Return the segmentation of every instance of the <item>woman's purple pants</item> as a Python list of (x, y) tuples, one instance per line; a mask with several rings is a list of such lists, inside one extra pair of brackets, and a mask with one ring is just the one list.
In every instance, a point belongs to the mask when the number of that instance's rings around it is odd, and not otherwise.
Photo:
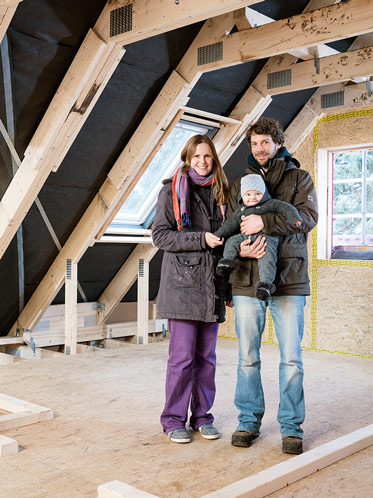
[(161, 416), (161, 423), (166, 434), (176, 429), (184, 428), (187, 421), (189, 402), (191, 411), (190, 426), (194, 429), (198, 429), (201, 425), (213, 423), (214, 417), (208, 412), (212, 407), (215, 397), (216, 343), (219, 324), (214, 322), (204, 322), (192, 320), (168, 319), (170, 334), (169, 354), (166, 378), (166, 397), (165, 406)]

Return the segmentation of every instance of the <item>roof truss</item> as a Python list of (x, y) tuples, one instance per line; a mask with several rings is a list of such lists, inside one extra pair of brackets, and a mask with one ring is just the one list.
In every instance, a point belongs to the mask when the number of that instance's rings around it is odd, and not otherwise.
[[(170, 78), (113, 167), (98, 194), (93, 200), (57, 258), (21, 314), (18, 323), (11, 329), (11, 334), (15, 335), (16, 327), (33, 329), (42, 313), (50, 303), (62, 285), (64, 274), (64, 264), (67, 253), (77, 262), (105, 223), (110, 219), (129, 194), (142, 170), (142, 166), (181, 107), (187, 103), (189, 93), (203, 71), (253, 59), (258, 57), (249, 53), (248, 46), (249, 33), (258, 33), (261, 41), (265, 26), (226, 36), (225, 33), (230, 31), (234, 24), (234, 17), (231, 13), (207, 21), (176, 70), (172, 74)], [(346, 24), (345, 20), (346, 12), (342, 4), (311, 13), (320, 21), (320, 33), (314, 29), (305, 36), (298, 35), (298, 43), (312, 45), (331, 39), (343, 38), (357, 33), (356, 21)], [(221, 60), (205, 65), (198, 64), (197, 48), (228, 41), (228, 45), (232, 47), (233, 39), (236, 44), (235, 50), (228, 51)], [(272, 33), (284, 38), (289, 37), (289, 22), (298, 33), (300, 23), (311, 22), (311, 14), (302, 14), (287, 21), (277, 21), (268, 26), (275, 27)], [(250, 102), (250, 117), (259, 116), (265, 103), (270, 100), (252, 87), (249, 92), (256, 97), (254, 109)], [(366, 0), (347, 1), (357, 18), (362, 18), (361, 11), (368, 4)], [(218, 133), (222, 151), (230, 141), (229, 133)], [(361, 21), (358, 32), (367, 30), (368, 23)], [(326, 19), (329, 15), (336, 19), (331, 29)], [(240, 46), (243, 56), (236, 60), (232, 55), (239, 53)], [(268, 44), (261, 54), (269, 52)], [(290, 38), (290, 48), (296, 45)], [(327, 36), (322, 28), (328, 26)], [(250, 44), (253, 44), (253, 35), (250, 35)], [(237, 119), (234, 112), (231, 117)], [(282, 40), (282, 47), (287, 44)]]

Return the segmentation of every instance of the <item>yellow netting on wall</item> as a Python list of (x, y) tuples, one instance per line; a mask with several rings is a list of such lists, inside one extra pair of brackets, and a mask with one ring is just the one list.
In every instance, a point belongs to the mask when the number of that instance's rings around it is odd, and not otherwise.
[[(312, 280), (311, 289), (311, 347), (306, 349), (325, 352), (326, 350), (320, 349), (317, 348), (317, 269), (319, 265), (342, 266), (358, 266), (373, 267), (373, 261), (338, 260), (321, 260), (317, 259), (317, 228), (315, 228), (312, 233), (312, 265), (311, 276)], [(362, 110), (342, 113), (323, 117), (317, 123), (313, 131), (313, 166), (312, 175), (315, 182), (315, 157), (319, 139), (319, 126), (321, 123), (370, 115), (373, 115), (373, 109)], [(373, 359), (373, 357), (336, 351), (327, 351), (333, 353), (364, 357)]]

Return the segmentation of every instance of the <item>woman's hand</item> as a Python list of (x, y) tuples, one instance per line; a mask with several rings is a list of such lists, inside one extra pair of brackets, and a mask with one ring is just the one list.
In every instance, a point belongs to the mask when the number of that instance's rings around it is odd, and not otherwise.
[(205, 232), (205, 240), (207, 245), (212, 248), (223, 245), (224, 241), (224, 238), (220, 238), (209, 232)]
[(239, 257), (250, 258), (261, 259), (264, 255), (267, 244), (265, 241), (265, 237), (260, 235), (252, 244), (250, 239), (243, 241), (240, 246), (240, 250)]

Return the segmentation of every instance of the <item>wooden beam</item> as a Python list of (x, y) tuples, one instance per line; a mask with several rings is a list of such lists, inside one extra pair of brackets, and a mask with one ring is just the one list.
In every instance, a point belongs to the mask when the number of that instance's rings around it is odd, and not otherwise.
[(98, 498), (160, 498), (157, 496), (138, 489), (130, 485), (117, 480), (114, 480), (101, 485), (97, 487), (98, 494)]
[(352, 454), (370, 446), (373, 444), (373, 424), (351, 433), (299, 455), (268, 468), (249, 477), (220, 489), (203, 497), (204, 498), (241, 498), (248, 497), (262, 498), (301, 479), (345, 458)]
[[(281, 65), (280, 71), (270, 71), (269, 67), (264, 68), (261, 73), (261, 84), (256, 86), (257, 90), (264, 95), (274, 95), (297, 91), (309, 88), (324, 86), (333, 83), (337, 83), (351, 79), (355, 77), (366, 77), (373, 74), (373, 46), (361, 49), (341, 53), (319, 59), (319, 70), (317, 73), (313, 60), (301, 62), (294, 64)], [(277, 86), (272, 88), (268, 88), (269, 84), (268, 81), (270, 77), (274, 78), (278, 75), (284, 74), (285, 70), (288, 74), (287, 81), (281, 82), (281, 86)]]
[[(113, 9), (111, 0), (106, 5), (93, 30), (90, 30), (40, 124), (25, 153), (24, 160), (8, 188), (0, 204), (0, 258), (1, 258), (49, 174), (57, 169), (80, 130), (124, 53), (122, 46), (126, 38), (121, 37), (109, 37), (106, 42), (101, 38), (100, 33), (106, 23), (105, 19)], [(188, 24), (194, 19), (198, 20), (232, 10), (238, 5), (252, 3), (241, 0), (209, 0), (205, 2), (192, 1), (184, 3), (178, 11), (183, 16), (188, 12), (187, 18), (183, 21), (170, 15), (176, 4), (166, 5), (162, 0), (152, 1), (148, 14), (140, 18), (136, 39), (143, 39), (154, 34), (154, 30), (150, 31), (145, 28), (145, 23), (150, 23), (154, 28), (156, 22), (164, 23), (160, 33), (179, 27), (181, 21)], [(135, 0), (136, 12), (145, 5), (143, 0)], [(116, 8), (125, 7), (129, 1), (117, 1)], [(162, 13), (158, 16), (157, 6)]]
[(9, 412), (9, 414), (0, 416), (0, 431), (11, 429), (30, 424), (49, 420), (53, 419), (53, 412), (51, 409), (32, 403), (4, 394), (0, 393), (0, 409)]
[[(254, 27), (273, 22), (275, 20), (250, 8), (245, 8), (246, 16), (251, 26)], [(300, 59), (305, 60), (313, 59), (315, 47), (304, 47), (294, 49), (288, 52), (293, 56)], [(303, 13), (329, 6), (339, 2), (327, 0), (328, 1), (316, 0), (313, 2), (309, 2), (303, 11)], [(320, 58), (339, 53), (339, 51), (325, 44), (320, 44), (316, 47)]]
[[(63, 282), (65, 270), (65, 261), (67, 257), (71, 257), (73, 262), (78, 262), (102, 226), (110, 216), (114, 216), (135, 185), (134, 181), (142, 164), (179, 110), (180, 106), (185, 105), (192, 87), (179, 73), (178, 68), (172, 74), (140, 125), (125, 147), (122, 153), (112, 168), (100, 189), (41, 282), (21, 313), (16, 323), (12, 328), (9, 335), (16, 335), (17, 328), (32, 330), (61, 287)], [(209, 40), (218, 39), (235, 24), (231, 13), (207, 21), (196, 38), (196, 43), (205, 43)], [(193, 79), (195, 84), (201, 75), (196, 64)]]
[[(260, 117), (271, 101), (272, 91), (267, 89), (268, 74), (295, 68), (302, 62), (295, 65), (297, 59), (295, 56), (288, 54), (284, 54), (271, 57), (242, 98), (233, 111), (232, 116), (242, 120), (242, 125), (220, 151), (220, 157), (222, 164), (226, 163), (245, 137), (247, 128)], [(321, 111), (314, 114), (309, 109), (304, 111), (305, 114), (311, 112), (308, 116), (301, 117), (299, 123), (303, 132), (306, 134), (307, 130), (311, 130), (316, 122), (323, 114)], [(373, 33), (359, 36), (353, 43), (349, 50), (353, 50), (368, 47), (373, 44)], [(308, 12), (317, 8), (324, 7), (331, 4), (330, 0), (313, 0), (305, 7), (304, 12)], [(293, 134), (287, 144), (293, 144), (297, 147), (302, 141), (305, 135), (298, 136)], [(301, 88), (284, 86), (277, 89), (273, 89), (277, 94), (297, 90)], [(332, 73), (328, 79), (327, 84), (329, 85), (334, 82), (334, 78), (338, 79), (338, 73)], [(222, 132), (220, 130), (215, 138), (217, 145), (221, 140)], [(364, 90), (356, 102), (366, 97)], [(365, 66), (369, 70), (370, 64), (367, 59)], [(303, 128), (304, 123), (307, 123), (308, 129)], [(353, 78), (354, 82), (359, 78)]]
[(102, 14), (96, 24), (95, 29), (105, 41), (114, 41), (119, 44), (125, 45), (174, 29), (237, 10), (241, 7), (258, 3), (258, 0), (203, 0), (192, 0), (176, 2), (174, 1), (154, 0), (150, 2), (142, 0), (116, 0), (116, 2), (107, 2)]
[(315, 126), (318, 120), (326, 114), (331, 114), (341, 111), (341, 107), (332, 107), (322, 108), (322, 95), (343, 92), (344, 96), (343, 101), (343, 109), (347, 110), (368, 108), (373, 106), (373, 93), (369, 96), (365, 83), (353, 84), (345, 85), (341, 83), (320, 88), (315, 92), (302, 109), (286, 129), (285, 134), (285, 142), (289, 151), (293, 154)]
[(0, 0), (0, 6), (3, 7), (16, 6), (24, 0)]
[[(77, 343), (82, 342), (101, 341), (105, 339), (128, 337), (137, 335), (137, 322), (133, 321), (131, 322), (124, 322), (107, 325), (102, 325), (78, 327), (77, 332)], [(43, 357), (50, 353), (50, 355), (59, 355), (63, 354), (40, 349), (51, 346), (65, 345), (65, 337), (64, 328), (59, 329), (47, 330), (28, 332), (24, 332), (23, 338), (27, 345), (32, 343), (35, 348), (34, 358), (38, 359)], [(149, 319), (149, 334), (162, 331), (157, 329), (157, 322), (153, 319)], [(25, 356), (25, 350), (21, 350), (21, 356), (31, 358), (32, 350), (27, 348), (29, 354)], [(79, 349), (77, 344), (77, 352)]]
[(6, 1), (0, 2), (0, 44), (3, 39), (11, 21), (18, 6), (18, 5), (22, 0), (16, 1)]
[[(369, 0), (351, 0), (327, 7), (308, 13), (304, 13), (282, 20), (222, 37), (221, 42), (222, 58), (202, 65), (201, 70), (208, 71), (249, 61), (286, 53), (296, 48), (313, 46), (322, 43), (326, 43), (371, 32), (373, 27), (373, 11)], [(198, 59), (198, 48), (203, 50), (203, 46), (195, 47), (193, 57), (196, 62)], [(189, 82), (189, 71), (186, 67), (182, 74)]]
[[(49, 154), (53, 153), (53, 148), (59, 139), (59, 134), (68, 120), (69, 115), (83, 113), (79, 107), (77, 113), (74, 107), (90, 79), (96, 72), (101, 60), (109, 57), (114, 46), (109, 47), (90, 29), (85, 39), (41, 122), (25, 152), (24, 159), (7, 189), (0, 203), (0, 258), (2, 256), (31, 205), (35, 199), (51, 170)], [(101, 92), (103, 88), (98, 87), (97, 92)]]
[[(45, 276), (18, 319), (21, 328), (33, 328), (41, 315), (58, 291), (63, 282), (63, 263), (65, 255), (64, 251), (66, 247), (66, 254), (75, 254), (74, 259), (77, 262), (101, 227), (114, 215), (131, 191), (142, 164), (173, 118), (181, 105), (185, 105), (190, 91), (199, 78), (203, 71), (211, 69), (211, 64), (199, 66), (196, 56), (198, 48), (217, 42), (222, 39), (240, 41), (236, 35), (245, 34), (242, 45), (243, 52), (247, 52), (247, 33), (263, 29), (257, 28), (225, 37), (225, 32), (229, 32), (234, 24), (233, 14), (227, 15), (207, 21), (174, 73), (153, 105), (108, 175), (98, 194), (94, 199), (52, 266)], [(299, 42), (313, 44), (325, 35), (327, 39), (347, 36), (356, 29), (355, 20), (346, 26), (342, 20), (346, 13), (343, 6), (339, 10), (327, 9), (312, 14), (319, 20), (319, 24), (330, 25), (325, 20), (326, 16), (336, 18), (337, 28), (333, 28), (333, 34), (329, 30), (328, 35), (316, 33), (312, 27), (310, 35), (298, 36)], [(283, 37), (289, 36), (289, 30), (297, 32), (300, 22), (309, 23), (312, 18), (296, 16), (287, 22), (279, 21), (269, 26), (277, 25)], [(360, 13), (367, 0), (355, 0), (350, 7), (354, 7), (354, 15)], [(224, 57), (215, 67), (226, 67), (227, 61)], [(14, 335), (18, 326), (14, 325), (9, 335)], [(340, 31), (342, 27), (348, 31), (342, 35)], [(289, 21), (293, 29), (289, 29)], [(290, 45), (295, 43), (290, 40)]]
[(18, 452), (18, 445), (17, 441), (6, 436), (2, 435), (0, 435), (0, 457), (4, 456), (8, 456), (12, 454), (14, 454)]
[(324, 112), (316, 112), (310, 105), (306, 104), (301, 111), (287, 128), (285, 132), (285, 140), (286, 146), (289, 152), (293, 154), (308, 135), (313, 129), (317, 123), (318, 120), (322, 118), (325, 114)]

